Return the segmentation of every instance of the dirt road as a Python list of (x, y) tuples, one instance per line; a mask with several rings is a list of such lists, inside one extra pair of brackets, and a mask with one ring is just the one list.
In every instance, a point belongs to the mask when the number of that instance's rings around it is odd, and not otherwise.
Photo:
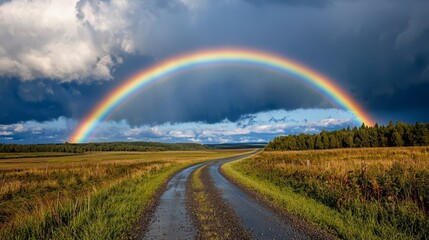
[[(150, 220), (146, 221), (148, 225), (143, 227), (141, 239), (197, 239), (204, 238), (204, 231), (208, 231), (209, 227), (199, 224), (198, 214), (192, 206), (195, 204), (189, 195), (190, 182), (190, 177), (197, 168), (204, 168), (200, 175), (207, 195), (209, 196), (206, 201), (211, 201), (211, 206), (213, 206), (213, 218), (218, 217), (222, 217), (216, 222), (227, 222), (227, 227), (236, 224), (242, 225), (238, 227), (235, 225), (233, 229), (240, 229), (241, 232), (228, 235), (237, 237), (237, 234), (243, 234), (243, 238), (262, 239), (307, 239), (314, 238), (314, 233), (307, 234), (306, 228), (297, 227), (296, 223), (291, 223), (280, 214), (273, 213), (273, 209), (265, 207), (265, 206), (235, 185), (223, 176), (220, 172), (220, 166), (227, 162), (237, 160), (255, 154), (255, 152), (233, 157), (213, 160), (195, 165), (187, 168), (179, 172), (168, 182), (166, 190), (160, 197), (158, 204), (153, 214), (149, 216)], [(191, 199), (191, 204), (187, 203), (187, 199)], [(215, 231), (224, 231), (221, 229), (215, 229)]]

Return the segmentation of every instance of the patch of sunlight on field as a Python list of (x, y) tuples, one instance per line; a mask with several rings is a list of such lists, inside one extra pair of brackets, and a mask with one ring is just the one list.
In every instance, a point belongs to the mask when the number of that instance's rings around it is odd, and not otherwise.
[(202, 159), (206, 159), (214, 157), (219, 158), (246, 151), (244, 150), (212, 150), (210, 151), (176, 151), (154, 152), (91, 152), (78, 154), (60, 153), (0, 153), (0, 172), (3, 170), (34, 169), (47, 168), (57, 168), (75, 166), (78, 164), (82, 164), (127, 163), (156, 160), (162, 159), (164, 161), (185, 161), (197, 158)]

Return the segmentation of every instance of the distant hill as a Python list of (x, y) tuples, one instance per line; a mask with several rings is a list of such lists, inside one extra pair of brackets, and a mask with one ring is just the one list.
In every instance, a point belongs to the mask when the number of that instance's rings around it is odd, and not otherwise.
[(265, 147), (267, 143), (225, 143), (223, 144), (206, 144), (209, 148), (224, 149), (239, 149), (256, 148), (263, 148)]
[(105, 142), (101, 143), (94, 143), (72, 144), (67, 143), (61, 144), (0, 144), (0, 152), (9, 152), (7, 153), (16, 152), (57, 152), (80, 153), (92, 151), (164, 151), (182, 151), (205, 150), (210, 149), (206, 146), (201, 144), (193, 143), (170, 143), (148, 142)]

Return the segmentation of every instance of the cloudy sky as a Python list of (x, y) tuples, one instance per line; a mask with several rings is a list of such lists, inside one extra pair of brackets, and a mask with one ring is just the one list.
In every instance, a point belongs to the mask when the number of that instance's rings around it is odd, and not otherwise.
[[(103, 1), (81, 0), (0, 0), (0, 143), (43, 143), (67, 141), (70, 135), (80, 122), (102, 98), (135, 73), (173, 56), (202, 49), (230, 46), (272, 52), (295, 60), (330, 77), (343, 88), (378, 122), (384, 124), (390, 121), (429, 122), (429, 1), (421, 0), (172, 0), (147, 0), (137, 1), (117, 0)], [(203, 143), (267, 141), (278, 135), (317, 132), (323, 129), (334, 129), (357, 125), (354, 114), (334, 105), (322, 94), (291, 77), (247, 66), (217, 66), (184, 72), (147, 88), (125, 102), (97, 127), (89, 141), (134, 141), (199, 142)]]

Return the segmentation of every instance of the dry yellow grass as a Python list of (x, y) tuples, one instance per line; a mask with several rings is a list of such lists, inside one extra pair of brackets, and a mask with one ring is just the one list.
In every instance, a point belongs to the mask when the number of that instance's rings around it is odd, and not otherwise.
[[(35, 157), (27, 155), (24, 157), (0, 159), (0, 238), (12, 237), (8, 232), (18, 228), (23, 228), (23, 224), (29, 219), (33, 219), (31, 224), (38, 224), (37, 221), (43, 222), (47, 213), (57, 212), (54, 216), (59, 219), (53, 221), (60, 226), (64, 225), (60, 211), (61, 206), (69, 205), (77, 210), (70, 210), (77, 215), (84, 201), (88, 202), (94, 196), (115, 186), (119, 186), (134, 179), (145, 179), (154, 176), (162, 176), (155, 185), (148, 184), (148, 189), (154, 189), (162, 183), (162, 178), (166, 179), (171, 172), (187, 165), (205, 160), (224, 157), (238, 154), (243, 151), (215, 150), (211, 151), (163, 152), (103, 152), (61, 156), (45, 154), (42, 158), (38, 152)], [(43, 228), (37, 237), (46, 236), (53, 236), (52, 229), (45, 233)], [(17, 237), (22, 233), (34, 238), (35, 234), (19, 230)], [(119, 195), (110, 198), (122, 198)], [(119, 192), (121, 187), (117, 187)]]
[(318, 150), (302, 151), (274, 152), (265, 152), (260, 156), (265, 156), (270, 159), (270, 164), (274, 164), (276, 168), (297, 170), (302, 168), (308, 171), (321, 172), (332, 172), (338, 175), (343, 175), (349, 172), (366, 166), (368, 171), (382, 171), (391, 168), (394, 163), (399, 164), (405, 164), (408, 168), (423, 169), (429, 169), (429, 147), (404, 147), (400, 148), (371, 148), (349, 149)]
[(343, 238), (377, 239), (408, 238), (413, 239), (425, 238), (429, 233), (429, 147), (396, 147), (394, 148), (371, 148), (270, 152), (264, 152), (254, 157), (230, 164), (227, 168), (230, 175), (245, 183), (260, 192), (264, 192), (267, 198), (289, 211), (295, 213)]

